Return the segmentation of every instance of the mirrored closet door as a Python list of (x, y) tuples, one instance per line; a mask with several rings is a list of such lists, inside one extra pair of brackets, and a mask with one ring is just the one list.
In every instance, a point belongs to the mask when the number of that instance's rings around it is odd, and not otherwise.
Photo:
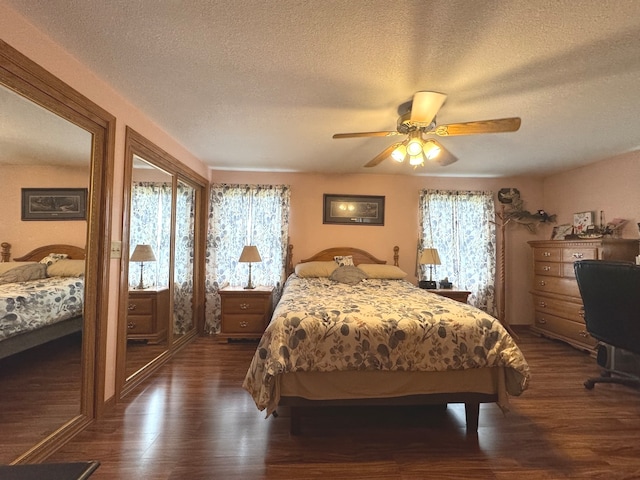
[(119, 333), (118, 374), (119, 391), (121, 398), (168, 359), (173, 352), (197, 333), (197, 317), (202, 300), (202, 248), (197, 247), (202, 241), (203, 216), (206, 180), (182, 165), (178, 161), (133, 130), (128, 127), (126, 139), (126, 169), (127, 175), (125, 193), (126, 214), (123, 225), (123, 274), (121, 319)]
[[(0, 40), (0, 186), (0, 198), (5, 209), (3, 219), (5, 237), (0, 240), (12, 244), (12, 258), (21, 257), (38, 247), (66, 243), (82, 250), (83, 263), (77, 267), (78, 286), (83, 292), (83, 302), (80, 316), (35, 329), (21, 331), (10, 337), (2, 335), (7, 341), (0, 349), (0, 464), (38, 462), (50, 455), (59, 445), (84, 428), (104, 405), (105, 345), (97, 343), (98, 333), (106, 331), (109, 233), (105, 220), (113, 167), (109, 141), (116, 121), (113, 117)], [(86, 218), (78, 221), (26, 221), (20, 205), (21, 188), (86, 188), (88, 192)], [(45, 319), (47, 314), (41, 313), (36, 318)], [(76, 321), (71, 331), (65, 327)]]

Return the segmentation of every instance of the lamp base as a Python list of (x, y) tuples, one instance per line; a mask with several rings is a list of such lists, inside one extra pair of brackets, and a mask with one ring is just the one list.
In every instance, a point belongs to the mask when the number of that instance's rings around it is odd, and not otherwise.
[(437, 289), (437, 285), (435, 281), (430, 281), (422, 280), (424, 281), (419, 281), (419, 288), (424, 289)]

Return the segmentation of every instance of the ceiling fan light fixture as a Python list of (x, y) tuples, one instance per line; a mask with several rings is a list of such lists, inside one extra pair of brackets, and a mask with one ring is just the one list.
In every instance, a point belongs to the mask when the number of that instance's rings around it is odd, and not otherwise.
[(403, 144), (399, 144), (393, 151), (391, 155), (392, 159), (397, 162), (400, 163), (404, 161), (407, 155), (407, 149), (405, 145)]
[(437, 157), (441, 152), (441, 147), (432, 140), (428, 140), (423, 147), (423, 151), (425, 156), (429, 161)]
[(418, 155), (410, 155), (410, 159), (409, 161), (410, 165), (414, 166), (415, 167), (424, 165), (424, 156), (421, 151)]
[(411, 132), (406, 147), (407, 153), (411, 156), (417, 156), (421, 154), (423, 150), (423, 141), (418, 131), (414, 132)]

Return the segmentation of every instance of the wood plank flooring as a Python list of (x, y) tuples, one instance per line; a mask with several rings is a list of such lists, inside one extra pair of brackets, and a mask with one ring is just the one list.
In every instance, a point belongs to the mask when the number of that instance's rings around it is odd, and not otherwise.
[(581, 385), (585, 378), (598, 372), (594, 359), (563, 344), (531, 335), (527, 330), (517, 330), (520, 345), (532, 368), (532, 385), (521, 397), (511, 398), (511, 411), (505, 416), (496, 405), (481, 406), (478, 436), (466, 437), (463, 405), (450, 405), (447, 410), (406, 408), (335, 409), (304, 421), (302, 436), (290, 437), (287, 413), (267, 420), (240, 386), (256, 344), (221, 344), (208, 337), (199, 337), (117, 407), (108, 417), (98, 421), (47, 460), (56, 462), (98, 460), (102, 463), (90, 480), (113, 479), (177, 480), (182, 479), (443, 479), (541, 480), (550, 479), (640, 479), (640, 391), (617, 385), (598, 385), (590, 392)]

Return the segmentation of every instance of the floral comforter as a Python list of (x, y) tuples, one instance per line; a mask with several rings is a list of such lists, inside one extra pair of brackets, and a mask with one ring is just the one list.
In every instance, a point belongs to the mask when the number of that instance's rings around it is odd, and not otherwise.
[(326, 278), (301, 278), (293, 274), (287, 281), (283, 295), (258, 346), (242, 386), (252, 395), (258, 408), (271, 414), (277, 405), (275, 379), (280, 374), (299, 371), (372, 370), (401, 371), (438, 371), (500, 366), (506, 367), (507, 393), (518, 396), (527, 388), (530, 375), (526, 360), (510, 335), (497, 319), (474, 307), (422, 290), (403, 280), (366, 279), (355, 285), (339, 283)]
[(84, 291), (84, 280), (80, 277), (52, 277), (38, 280), (0, 285), (0, 341), (21, 333), (35, 330), (44, 326), (81, 315), (83, 311)]

